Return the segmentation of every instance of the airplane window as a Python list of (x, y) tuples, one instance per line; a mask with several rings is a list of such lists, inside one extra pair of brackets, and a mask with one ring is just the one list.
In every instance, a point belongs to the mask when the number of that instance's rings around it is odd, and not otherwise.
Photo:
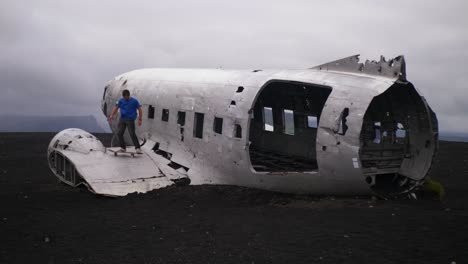
[(283, 109), (283, 117), (284, 123), (283, 132), (286, 134), (293, 135), (295, 134), (294, 127), (294, 112), (293, 110)]
[(195, 112), (194, 125), (193, 129), (194, 127), (193, 134), (194, 132), (194, 137), (201, 138), (203, 138), (203, 131), (204, 115), (203, 113), (199, 113)]
[(163, 109), (162, 114), (162, 121), (168, 122), (167, 121), (169, 120), (169, 110), (167, 109)]
[(316, 116), (307, 116), (307, 127), (310, 128), (317, 128), (318, 126), (318, 121)]
[(263, 107), (264, 126), (264, 130), (267, 131), (274, 131), (273, 114), (272, 108), (268, 107)]
[(152, 105), (149, 105), (148, 108), (148, 119), (154, 119), (154, 115), (155, 109)]
[(218, 134), (222, 134), (223, 119), (218, 117), (215, 117), (213, 127), (214, 132)]
[(406, 136), (406, 130), (405, 130), (403, 125), (400, 123), (397, 124), (396, 137), (399, 138), (405, 138)]
[(373, 143), (379, 144), (381, 141), (381, 135), (380, 131), (381, 123), (379, 122), (374, 122), (374, 129), (375, 133), (373, 141)]
[(235, 124), (234, 136), (237, 138), (242, 138), (242, 128), (239, 124)]
[(179, 126), (184, 126), (185, 124), (185, 119), (186, 113), (184, 112), (179, 111), (178, 113), (177, 124), (181, 125)]

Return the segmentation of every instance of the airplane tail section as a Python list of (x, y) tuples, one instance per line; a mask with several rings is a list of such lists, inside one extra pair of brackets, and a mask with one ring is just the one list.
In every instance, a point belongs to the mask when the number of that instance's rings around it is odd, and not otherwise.
[(151, 149), (143, 148), (143, 154), (139, 155), (131, 155), (124, 153), (117, 155), (110, 151), (95, 137), (89, 133), (80, 129), (73, 128), (64, 130), (57, 134), (50, 143), (48, 149), (48, 159), (50, 168), (57, 178), (63, 182), (74, 187), (83, 184), (87, 186), (89, 190), (95, 193), (110, 196), (124, 196), (130, 193), (144, 193), (152, 190), (166, 187), (171, 185), (187, 176), (167, 166), (164, 162), (160, 161), (159, 155), (155, 155)]

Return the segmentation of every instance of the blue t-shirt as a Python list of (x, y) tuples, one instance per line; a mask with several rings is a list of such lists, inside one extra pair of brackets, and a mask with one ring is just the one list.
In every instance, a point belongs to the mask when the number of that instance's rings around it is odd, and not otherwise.
[(137, 109), (141, 107), (141, 106), (137, 99), (136, 99), (132, 97), (127, 101), (123, 98), (119, 99), (119, 100), (116, 104), (116, 106), (120, 108), (120, 110), (121, 118), (126, 119), (131, 119), (135, 120), (137, 116)]

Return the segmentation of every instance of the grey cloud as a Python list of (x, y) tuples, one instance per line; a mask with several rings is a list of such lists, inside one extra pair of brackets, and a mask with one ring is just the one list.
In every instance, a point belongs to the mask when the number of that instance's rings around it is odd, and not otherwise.
[(465, 14), (468, 6), (467, 1), (373, 1), (367, 0), (351, 1), (187, 1), (59, 1), (46, 0), (42, 1), (4, 1), (0, 14), (0, 88), (7, 95), (0, 98), (0, 111), (4, 113), (84, 115), (92, 114), (103, 120), (98, 105), (106, 81), (123, 72), (143, 67), (215, 67), (248, 69), (257, 68), (286, 68), (299, 69), (358, 53), (362, 53), (362, 59), (378, 59), (380, 55), (393, 56), (402, 54), (406, 55), (409, 78), (426, 97), (438, 115), (442, 130), (468, 131), (468, 123), (463, 121), (468, 112), (468, 93), (465, 94), (468, 72), (465, 62), (468, 58), (468, 19)]

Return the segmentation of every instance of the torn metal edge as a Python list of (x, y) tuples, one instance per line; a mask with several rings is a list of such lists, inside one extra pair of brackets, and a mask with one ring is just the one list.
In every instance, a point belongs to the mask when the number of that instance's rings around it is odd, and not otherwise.
[(361, 60), (359, 58), (360, 54), (355, 55), (309, 68), (310, 69), (322, 71), (333, 71), (346, 72), (379, 76), (395, 79), (406, 82), (406, 68), (404, 56), (401, 55), (387, 61), (383, 55), (378, 62), (373, 60), (372, 61), (366, 60), (366, 63), (358, 62)]

